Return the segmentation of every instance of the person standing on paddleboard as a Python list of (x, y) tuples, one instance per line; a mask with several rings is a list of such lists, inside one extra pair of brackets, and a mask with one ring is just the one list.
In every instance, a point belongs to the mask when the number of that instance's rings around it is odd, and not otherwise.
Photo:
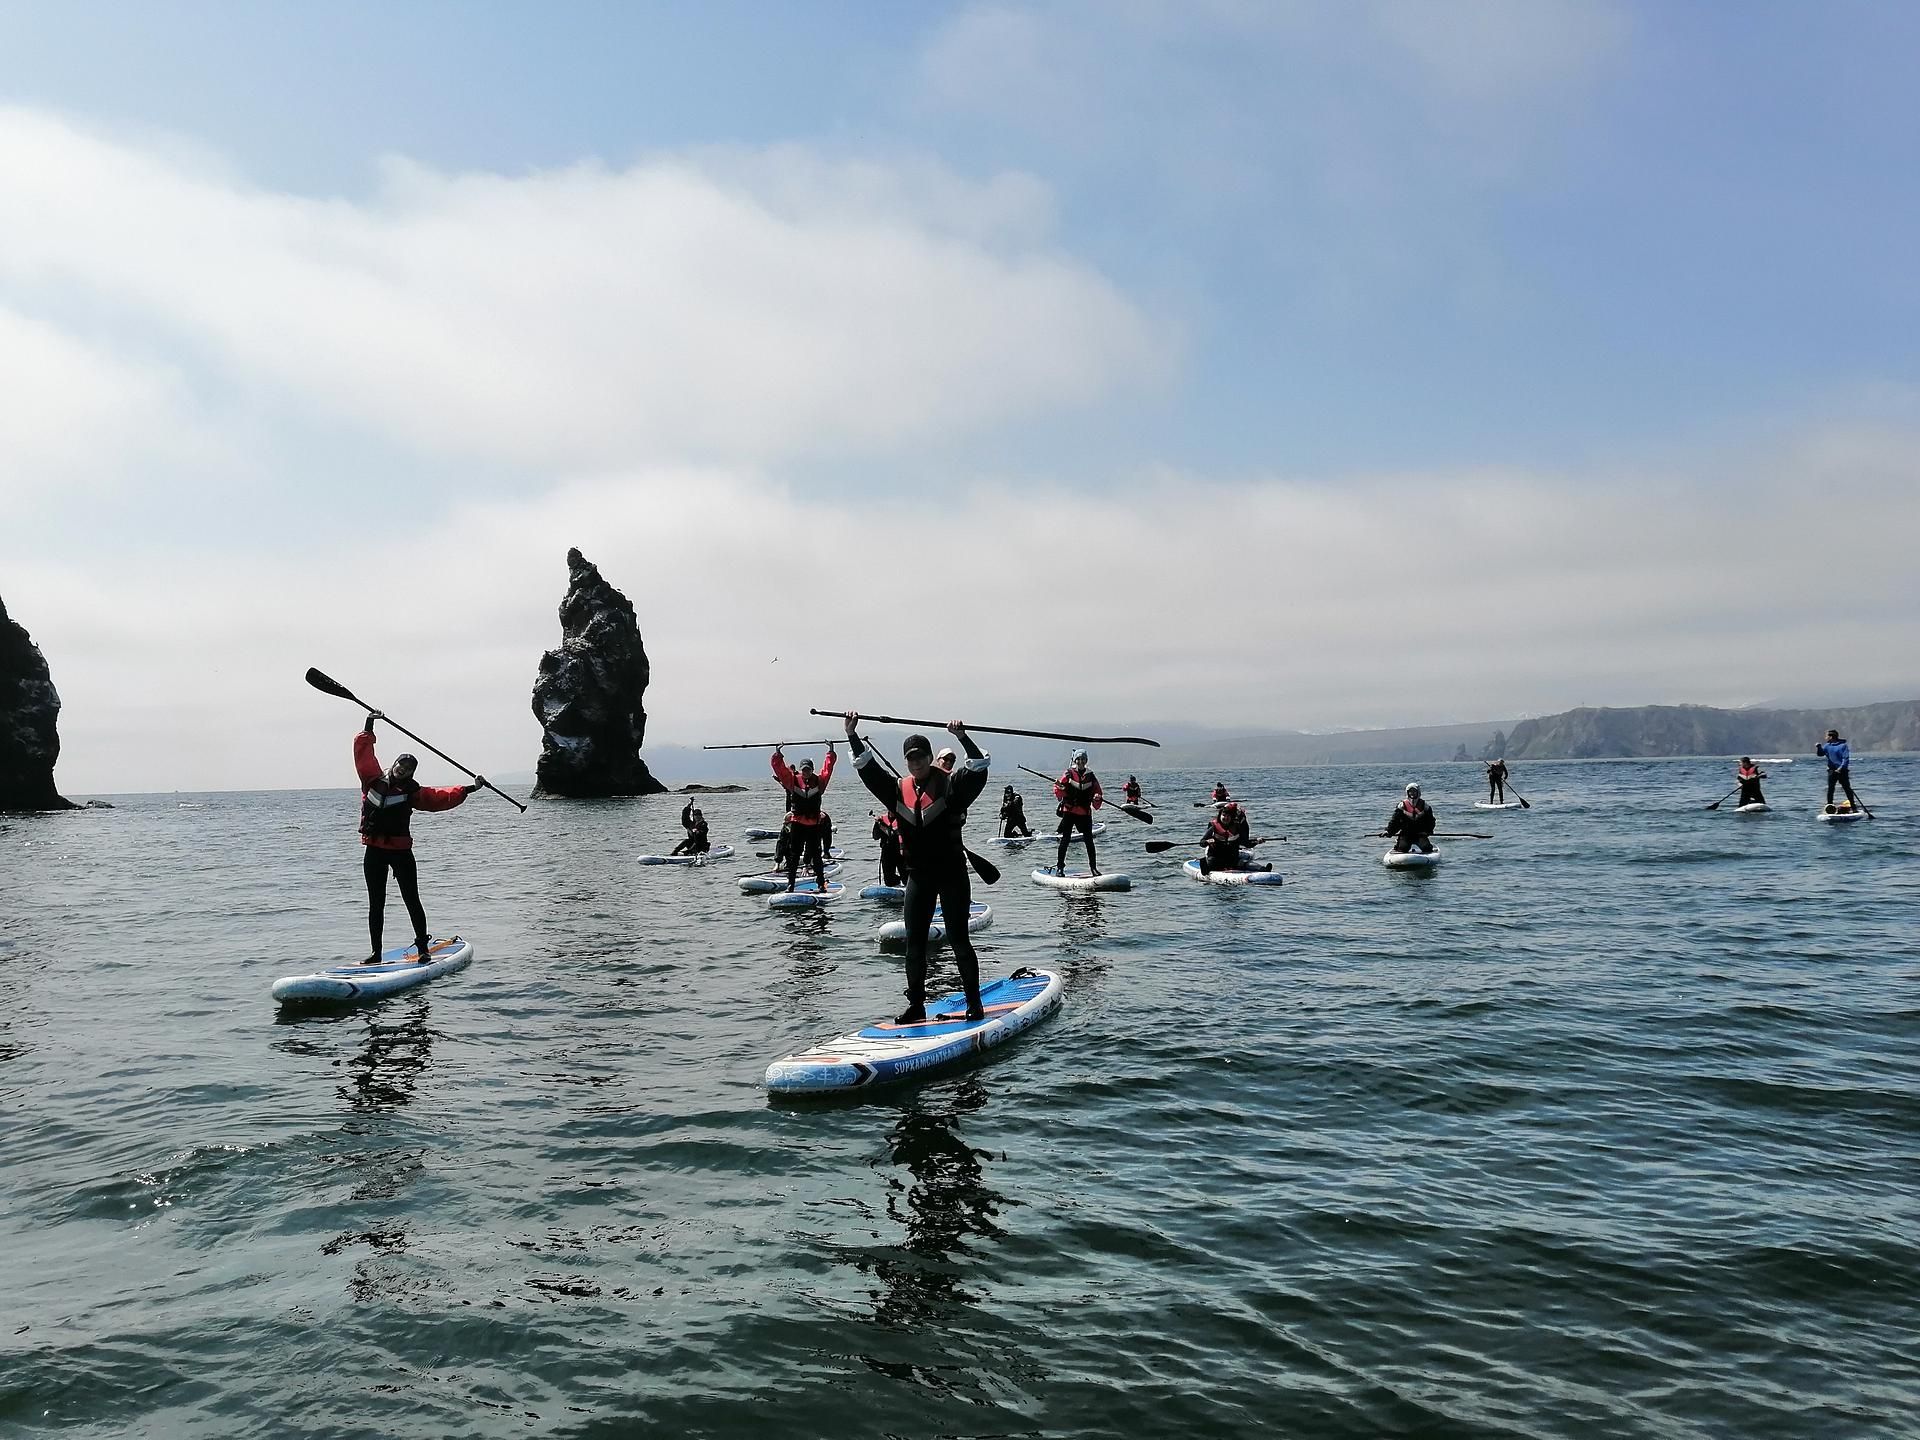
[(1757, 769), (1751, 757), (1743, 756), (1736, 772), (1736, 778), (1739, 785), (1738, 805), (1765, 804), (1760, 783), (1761, 779), (1767, 778), (1767, 772)]
[(1430, 838), (1437, 827), (1437, 816), (1422, 798), (1418, 784), (1410, 783), (1406, 786), (1405, 799), (1395, 810), (1388, 821), (1384, 834), (1395, 839), (1394, 851), (1399, 853), (1415, 850), (1429, 854), (1435, 849)]
[(401, 896), (413, 925), (420, 964), (430, 959), (431, 939), (419, 894), (409, 821), (414, 810), (434, 812), (455, 808), (486, 783), (480, 776), (466, 786), (424, 787), (413, 780), (418, 761), (412, 754), (400, 754), (384, 772), (375, 754), (374, 726), (384, 713), (371, 710), (353, 744), (355, 768), (362, 788), (362, 810), (359, 831), (363, 846), (363, 870), (368, 894), (371, 953), (364, 964), (375, 964), (381, 961), (387, 877), (390, 871), (398, 883)]
[(906, 928), (907, 1007), (895, 1020), (896, 1025), (920, 1024), (926, 1020), (925, 993), (929, 929), (937, 906), (946, 919), (947, 938), (965, 991), (969, 1021), (985, 1018), (980, 996), (978, 959), (967, 932), (971, 901), (970, 875), (962, 831), (967, 807), (983, 793), (990, 762), (957, 719), (947, 726), (968, 756), (951, 776), (933, 764), (932, 746), (924, 735), (910, 734), (902, 746), (908, 775), (895, 778), (857, 734), (858, 712), (848, 710), (843, 719), (860, 779), (899, 823), (908, 870), (904, 912)]
[(1060, 820), (1056, 873), (1066, 875), (1066, 856), (1073, 832), (1077, 829), (1085, 836), (1090, 875), (1099, 876), (1092, 831), (1093, 812), (1104, 805), (1104, 796), (1099, 780), (1088, 768), (1088, 754), (1083, 748), (1072, 751), (1070, 767), (1053, 783)]
[(880, 813), (874, 821), (872, 836), (879, 846), (879, 857), (883, 884), (892, 887), (900, 885), (906, 872), (903, 859), (901, 834), (898, 821), (890, 810)]
[(1250, 820), (1237, 803), (1228, 801), (1219, 806), (1215, 816), (1209, 823), (1203, 839), (1206, 852), (1201, 861), (1201, 874), (1211, 874), (1214, 870), (1231, 871), (1247, 868), (1242, 859), (1242, 847), (1251, 845)]
[(1002, 805), (999, 812), (1002, 825), (1002, 838), (1031, 837), (1033, 833), (1027, 823), (1024, 808), (1024, 799), (1011, 784), (1004, 788)]
[(683, 808), (680, 823), (687, 832), (686, 837), (669, 853), (675, 856), (706, 854), (710, 849), (709, 826), (701, 811), (689, 800)]
[(1487, 778), (1489, 786), (1489, 804), (1505, 804), (1505, 785), (1509, 775), (1508, 768), (1503, 758), (1487, 764)]
[(771, 758), (772, 771), (786, 792), (788, 808), (784, 823), (788, 833), (785, 858), (788, 891), (795, 890), (798, 868), (804, 863), (813, 871), (821, 894), (826, 892), (824, 841), (830, 834), (830, 823), (823, 810), (824, 795), (835, 767), (837, 757), (833, 746), (829, 744), (825, 764), (816, 775), (812, 759), (804, 759), (796, 770), (787, 767), (781, 748), (774, 748)]
[(1827, 761), (1826, 803), (1830, 808), (1833, 804), (1836, 784), (1842, 788), (1850, 805), (1857, 809), (1859, 804), (1850, 784), (1850, 745), (1841, 738), (1838, 731), (1830, 728), (1824, 741), (1815, 745), (1815, 752)]

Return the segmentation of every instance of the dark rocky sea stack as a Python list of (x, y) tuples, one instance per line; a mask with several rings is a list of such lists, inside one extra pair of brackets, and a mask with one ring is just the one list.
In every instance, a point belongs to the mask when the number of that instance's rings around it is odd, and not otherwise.
[(561, 646), (542, 655), (531, 707), (545, 730), (536, 781), (536, 793), (577, 799), (664, 793), (667, 788), (654, 778), (640, 755), (646, 721), (642, 702), (651, 674), (632, 604), (576, 549), (569, 549), (570, 585), (558, 612), (564, 632)]
[(11, 620), (0, 599), (0, 810), (41, 810), (73, 808), (54, 788), (53, 771), (59, 752), (57, 718), (61, 703), (44, 657), (23, 628)]

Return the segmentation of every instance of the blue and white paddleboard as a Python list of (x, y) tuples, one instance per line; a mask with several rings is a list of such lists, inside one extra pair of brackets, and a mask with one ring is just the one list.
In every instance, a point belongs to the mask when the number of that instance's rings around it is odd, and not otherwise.
[(744, 830), (744, 838), (749, 841), (755, 841), (777, 839), (781, 832), (778, 828), (753, 827)]
[(733, 846), (723, 844), (712, 847), (702, 854), (658, 855), (643, 854), (637, 857), (636, 863), (646, 866), (661, 865), (686, 866), (696, 866), (710, 861), (730, 858), (735, 854)]
[[(990, 926), (993, 912), (990, 905), (979, 901), (970, 902), (967, 929), (969, 935), (979, 933)], [(886, 923), (878, 930), (878, 937), (882, 943), (903, 943), (907, 938), (907, 926), (904, 920)], [(947, 937), (947, 927), (943, 913), (929, 924), (928, 938), (930, 944), (943, 943)]]
[(860, 898), (879, 901), (883, 903), (899, 905), (905, 903), (905, 886), (891, 886), (877, 883), (863, 888), (860, 892)]
[(819, 1095), (842, 1093), (927, 1074), (993, 1048), (1050, 1016), (1061, 1004), (1063, 981), (1053, 972), (1023, 968), (981, 989), (985, 1019), (972, 1023), (965, 1019), (966, 995), (956, 992), (928, 1005), (929, 1021), (903, 1027), (887, 1019), (771, 1063), (764, 1078), (770, 1095)]
[(1873, 818), (1863, 810), (1841, 805), (1825, 806), (1815, 817), (1823, 822), (1836, 823), (1851, 822)]
[(412, 944), (383, 951), (379, 964), (349, 964), (306, 975), (278, 978), (271, 987), (272, 998), (279, 1002), (318, 1001), (344, 1002), (375, 998), (411, 988), (448, 973), (465, 968), (474, 956), (473, 944), (460, 936), (431, 942), (428, 960), (423, 964)]
[(1105, 873), (1095, 876), (1084, 872), (1070, 871), (1062, 873), (1050, 866), (1032, 870), (1031, 878), (1034, 883), (1062, 890), (1083, 892), (1106, 891), (1126, 891), (1131, 889), (1131, 877), (1124, 873)]
[(846, 887), (842, 882), (830, 880), (824, 891), (820, 890), (811, 878), (797, 883), (793, 891), (786, 891), (783, 884), (781, 891), (769, 896), (766, 903), (771, 909), (809, 909), (832, 903), (843, 897)]
[(1473, 802), (1473, 808), (1477, 810), (1491, 811), (1515, 810), (1524, 808), (1518, 800), (1504, 802), (1480, 801)]
[[(787, 878), (785, 871), (771, 871), (743, 877), (737, 882), (742, 893), (771, 893), (786, 890)], [(824, 865), (824, 873), (830, 882), (840, 873), (841, 867), (838, 862), (829, 862)], [(803, 870), (798, 873), (805, 878), (805, 884), (813, 885), (811, 871)]]
[(1282, 874), (1269, 868), (1261, 870), (1239, 869), (1229, 870), (1213, 869), (1204, 873), (1198, 858), (1188, 860), (1183, 867), (1184, 872), (1192, 879), (1219, 885), (1251, 885), (1277, 886), (1283, 883)]
[(1409, 851), (1405, 852), (1391, 851), (1385, 853), (1382, 858), (1382, 862), (1387, 868), (1418, 870), (1430, 870), (1441, 864), (1441, 853), (1436, 850), (1429, 852)]
[[(990, 837), (988, 844), (1012, 848), (1018, 848), (1040, 841), (1057, 846), (1059, 839), (1057, 832), (1040, 833), (1030, 837)], [(1095, 822), (1091, 828), (1091, 834), (1096, 839), (1106, 833), (1107, 825), (1103, 822)], [(1069, 844), (1084, 843), (1088, 836), (1076, 829), (1069, 839)]]

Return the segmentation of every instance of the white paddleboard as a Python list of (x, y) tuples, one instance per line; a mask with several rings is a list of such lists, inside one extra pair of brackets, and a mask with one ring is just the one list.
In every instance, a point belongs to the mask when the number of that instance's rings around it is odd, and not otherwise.
[(980, 996), (986, 1017), (978, 1022), (965, 1020), (965, 993), (950, 994), (928, 1004), (928, 1022), (903, 1027), (885, 1019), (771, 1063), (764, 1080), (770, 1094), (794, 1096), (842, 1093), (918, 1076), (964, 1061), (998, 1045), (1039, 1023), (1060, 1008), (1064, 983), (1056, 973), (1024, 968), (983, 987)]
[(1050, 867), (1032, 870), (1031, 878), (1034, 883), (1062, 890), (1083, 892), (1106, 891), (1125, 891), (1131, 888), (1131, 877), (1123, 873), (1104, 873), (1098, 876), (1070, 871), (1062, 875)]
[(735, 854), (733, 846), (724, 844), (711, 847), (705, 854), (661, 855), (641, 855), (636, 858), (636, 863), (649, 866), (658, 865), (691, 866), (703, 864), (708, 861), (730, 858)]
[(1262, 870), (1237, 869), (1231, 870), (1214, 869), (1209, 872), (1202, 871), (1200, 859), (1189, 859), (1183, 866), (1183, 870), (1191, 879), (1219, 885), (1253, 885), (1278, 886), (1284, 882), (1281, 874), (1269, 868)]
[[(742, 893), (769, 893), (786, 890), (787, 878), (785, 871), (761, 873), (743, 877), (737, 882)], [(829, 862), (824, 867), (824, 872), (830, 883), (840, 872), (841, 868), (838, 862)], [(814, 884), (811, 870), (801, 870), (799, 874), (805, 884)]]
[(1735, 813), (1748, 814), (1755, 814), (1766, 813), (1770, 810), (1770, 806), (1763, 802), (1754, 802), (1736, 807)]
[[(970, 903), (967, 930), (969, 935), (983, 931), (991, 925), (993, 912), (990, 905), (978, 900)], [(903, 943), (907, 938), (907, 926), (904, 920), (888, 922), (879, 929), (878, 938), (884, 943)], [(929, 944), (944, 943), (948, 934), (943, 912), (930, 923), (928, 934)]]
[(1509, 801), (1507, 802), (1474, 802), (1472, 807), (1478, 810), (1511, 810), (1523, 808), (1519, 801)]
[(1862, 810), (1830, 806), (1824, 808), (1815, 815), (1818, 820), (1831, 823), (1848, 823), (1872, 818)]
[(272, 998), (281, 1002), (320, 1001), (343, 1002), (375, 998), (409, 989), (445, 974), (465, 968), (474, 956), (473, 944), (459, 936), (431, 942), (428, 961), (423, 964), (412, 944), (383, 951), (381, 963), (337, 966), (311, 974), (277, 979), (271, 987)]
[[(1042, 842), (1058, 846), (1059, 836), (1057, 832), (1038, 833), (1031, 837), (991, 837), (987, 843), (1004, 847), (1019, 848), (1035, 842)], [(1104, 822), (1095, 822), (1091, 828), (1092, 837), (1096, 839), (1105, 834), (1108, 827)], [(1077, 830), (1072, 833), (1069, 844), (1085, 843), (1087, 836)]]
[(744, 831), (744, 838), (749, 841), (773, 840), (778, 839), (781, 832), (779, 828), (752, 827)]
[(825, 891), (819, 891), (814, 881), (810, 879), (798, 883), (793, 891), (782, 890), (769, 896), (766, 903), (770, 909), (805, 909), (816, 908), (837, 901), (843, 897), (846, 887), (840, 881), (829, 881)]
[(1412, 851), (1404, 852), (1388, 851), (1382, 857), (1383, 864), (1389, 868), (1417, 870), (1429, 870), (1441, 864), (1441, 853), (1436, 850), (1426, 853)]
[(882, 903), (898, 905), (905, 903), (905, 886), (893, 886), (877, 883), (865, 887), (859, 892), (860, 898), (878, 901)]

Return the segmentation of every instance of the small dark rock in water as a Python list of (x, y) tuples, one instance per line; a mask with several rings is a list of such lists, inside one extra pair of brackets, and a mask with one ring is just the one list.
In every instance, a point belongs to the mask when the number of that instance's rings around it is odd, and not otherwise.
[(531, 706), (545, 733), (537, 769), (535, 793), (576, 799), (666, 793), (639, 755), (647, 719), (641, 704), (651, 673), (632, 604), (577, 549), (569, 549), (570, 583), (559, 612), (563, 630), (563, 645), (542, 655)]
[(679, 794), (708, 794), (745, 793), (749, 787), (738, 784), (730, 784), (710, 785), (698, 783), (690, 783), (680, 787)]
[(59, 754), (57, 719), (61, 703), (45, 659), (24, 629), (8, 617), (4, 602), (0, 600), (0, 810), (44, 810), (73, 808), (55, 789), (52, 773)]

